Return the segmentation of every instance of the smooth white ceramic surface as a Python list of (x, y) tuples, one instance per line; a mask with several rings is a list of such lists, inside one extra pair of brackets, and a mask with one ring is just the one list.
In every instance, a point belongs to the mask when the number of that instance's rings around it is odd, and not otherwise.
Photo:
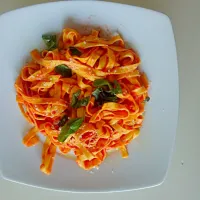
[[(117, 191), (137, 189), (154, 186), (159, 184), (163, 181), (166, 174), (174, 142), (175, 137), (178, 113), (178, 76), (176, 51), (173, 33), (170, 21), (168, 17), (160, 13), (132, 6), (102, 2), (59, 2), (55, 3), (42, 4), (9, 12), (0, 16), (0, 25), (1, 29), (0, 34), (1, 42), (0, 57), (2, 69), (1, 70), (2, 76), (0, 80), (0, 92), (2, 97), (0, 101), (1, 119), (1, 129), (2, 135), (0, 143), (0, 164), (2, 176), (7, 179), (35, 186), (58, 190), (96, 192), (107, 191)], [(88, 172), (81, 169), (73, 161), (57, 155), (51, 176), (46, 176), (40, 172), (39, 168), (41, 160), (41, 145), (31, 148), (25, 148), (21, 142), (23, 134), (28, 128), (27, 122), (23, 118), (15, 101), (14, 81), (21, 67), (29, 57), (29, 53), (32, 49), (43, 47), (41, 35), (48, 32), (58, 32), (66, 26), (77, 28), (81, 31), (87, 31), (92, 27), (100, 27), (111, 32), (119, 32), (128, 43), (128, 45), (136, 49), (140, 55), (142, 62), (141, 69), (146, 72), (151, 82), (150, 96), (151, 100), (147, 105), (144, 124), (139, 137), (129, 145), (129, 153), (130, 155), (128, 159), (122, 159), (119, 153), (116, 153), (106, 159), (99, 169), (92, 172)]]

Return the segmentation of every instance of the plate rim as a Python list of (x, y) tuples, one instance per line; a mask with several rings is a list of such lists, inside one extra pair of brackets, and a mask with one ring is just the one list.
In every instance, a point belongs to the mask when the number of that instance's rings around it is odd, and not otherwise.
[[(173, 37), (175, 45), (174, 46), (176, 54), (175, 56), (176, 58), (176, 64), (177, 76), (176, 78), (178, 91), (177, 98), (177, 104), (178, 106), (176, 112), (177, 115), (176, 120), (176, 128), (175, 133), (173, 136), (173, 142), (171, 151), (169, 155), (169, 160), (166, 173), (165, 174), (160, 181), (156, 181), (158, 182), (147, 186), (135, 188), (130, 188), (122, 189), (124, 188), (117, 189), (117, 188), (109, 190), (100, 189), (98, 190), (92, 189), (92, 191), (86, 190), (87, 189), (79, 190), (81, 189), (76, 190), (66, 189), (53, 188), (44, 186), (35, 185), (17, 180), (11, 178), (5, 174), (3, 174), (2, 167), (0, 167), (0, 173), (2, 177), (6, 180), (8, 180), (16, 183), (20, 183), (20, 184), (38, 188), (41, 188), (49, 190), (60, 191), (64, 192), (81, 193), (104, 193), (119, 192), (136, 190), (149, 188), (157, 186), (162, 184), (166, 178), (169, 170), (169, 167), (172, 161), (172, 157), (175, 146), (175, 142), (177, 130), (177, 127), (179, 119), (180, 96), (179, 83), (178, 62), (177, 57), (177, 53), (175, 39), (172, 24), (170, 18), (166, 15), (160, 12), (132, 5), (130, 5), (119, 3), (112, 2), (96, 1), (82, 1), (81, 0), (81, 4), (89, 3), (94, 4), (102, 4), (119, 5), (125, 7), (133, 7), (136, 9), (144, 10), (150, 12), (151, 12), (157, 15), (161, 15), (165, 17), (169, 20), (171, 28), (172, 28)], [(38, 7), (45, 7), (46, 5), (53, 4), (76, 4), (80, 3), (79, 1), (60, 1), (56, 2), (49, 2), (32, 5), (20, 8), (6, 12), (0, 15), (0, 20), (4, 17), (6, 17), (14, 13), (20, 12), (22, 10), (30, 9)]]

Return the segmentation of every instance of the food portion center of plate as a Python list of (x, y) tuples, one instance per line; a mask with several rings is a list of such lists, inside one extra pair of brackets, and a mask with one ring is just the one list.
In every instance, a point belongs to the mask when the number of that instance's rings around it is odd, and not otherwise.
[(101, 37), (99, 30), (93, 30), (87, 35), (83, 35), (71, 28), (64, 28), (59, 38), (55, 35), (49, 34), (45, 34), (41, 36), (46, 45), (46, 49), (42, 50), (33, 49), (31, 52), (32, 61), (23, 65), (20, 73), (15, 82), (16, 96), (16, 100), (19, 106), (21, 112), (28, 122), (33, 126), (23, 138), (23, 144), (28, 147), (36, 145), (39, 141), (39, 134), (44, 135), (46, 139), (43, 145), (41, 166), (40, 164), (40, 170), (47, 174), (51, 173), (57, 149), (66, 156), (70, 151), (74, 153), (78, 166), (86, 170), (89, 170), (100, 165), (105, 159), (109, 151), (116, 149), (120, 151), (123, 158), (128, 158), (128, 152), (127, 145), (138, 136), (143, 122), (144, 117), (145, 105), (150, 99), (148, 95), (149, 83), (146, 75), (138, 69), (141, 61), (139, 56), (134, 49), (126, 48), (123, 38), (119, 34), (108, 39)]

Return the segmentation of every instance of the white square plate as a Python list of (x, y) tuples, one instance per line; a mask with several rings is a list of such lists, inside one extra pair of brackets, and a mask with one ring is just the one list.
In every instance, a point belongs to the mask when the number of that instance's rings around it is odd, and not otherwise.
[[(0, 102), (0, 111), (1, 131), (0, 150), (1, 172), (3, 177), (10, 180), (34, 186), (66, 191), (83, 192), (96, 192), (119, 191), (136, 189), (154, 186), (162, 183), (166, 174), (174, 143), (178, 114), (178, 98), (179, 94), (178, 83), (178, 73), (176, 51), (174, 37), (171, 24), (169, 19), (166, 15), (153, 11), (132, 6), (96, 1), (98, 2), (83, 2), (59, 2), (37, 5), (20, 9), (4, 14), (0, 16), (0, 36), (1, 40), (0, 57), (1, 67), (0, 90), (1, 95)], [(129, 145), (129, 159), (122, 159), (119, 153), (115, 153), (108, 157), (105, 162), (101, 165), (99, 170), (95, 170), (88, 172), (78, 167), (74, 161), (58, 156), (56, 157), (51, 176), (44, 175), (39, 169), (41, 158), (41, 151), (42, 145), (30, 148), (23, 147), (22, 141), (22, 136), (27, 127), (27, 123), (23, 118), (16, 103), (15, 98), (14, 82), (21, 68), (29, 56), (29, 52), (33, 49), (42, 47), (42, 42), (41, 35), (50, 32), (59, 32), (66, 26), (73, 28), (77, 28), (81, 31), (88, 29), (92, 26), (111, 30), (111, 32), (119, 32), (129, 45), (138, 51), (142, 61), (141, 67), (147, 74), (151, 82), (150, 96), (152, 100), (147, 104), (144, 124), (140, 136)]]

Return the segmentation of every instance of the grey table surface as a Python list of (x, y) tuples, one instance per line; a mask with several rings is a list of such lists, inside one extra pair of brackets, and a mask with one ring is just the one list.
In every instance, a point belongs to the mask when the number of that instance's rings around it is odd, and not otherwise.
[[(118, 200), (122, 199), (153, 200), (157, 199), (161, 200), (189, 200), (200, 200), (200, 133), (198, 125), (200, 122), (200, 88), (199, 90), (200, 82), (200, 22), (200, 0), (123, 0), (116, 0), (112, 2), (124, 3), (142, 7), (159, 11), (168, 15), (171, 19), (176, 41), (178, 58), (179, 70), (180, 98), (180, 102), (179, 119), (177, 131), (176, 142), (172, 159), (167, 178), (163, 184), (157, 187), (141, 190), (119, 193), (97, 194), (80, 194), (60, 192), (51, 191), (35, 188), (14, 183), (1, 179), (0, 180), (0, 199), (5, 200), (10, 200), (19, 199), (23, 200), (27, 199), (32, 200), (45, 199), (52, 200), (56, 198), (61, 199), (93, 199), (97, 200), (102, 199), (114, 199)], [(0, 0), (0, 14), (18, 8), (39, 3), (50, 2), (46, 0)]]

